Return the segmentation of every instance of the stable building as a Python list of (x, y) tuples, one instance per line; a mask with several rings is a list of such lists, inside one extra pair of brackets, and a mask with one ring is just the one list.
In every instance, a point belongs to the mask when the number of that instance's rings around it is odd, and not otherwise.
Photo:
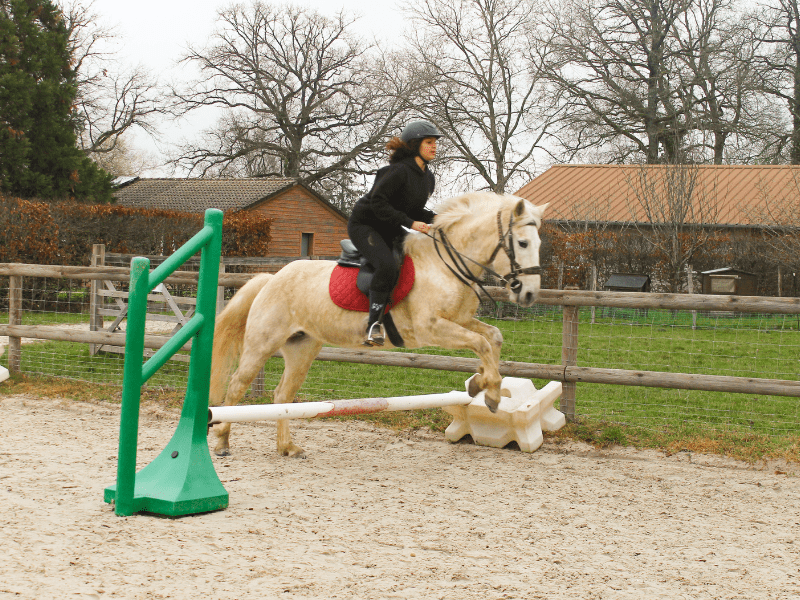
[[(728, 293), (740, 295), (795, 295), (797, 290), (794, 280), (793, 256), (780, 256), (769, 243), (776, 232), (797, 236), (800, 226), (796, 216), (800, 204), (800, 165), (708, 165), (564, 164), (553, 166), (519, 189), (515, 194), (536, 204), (549, 203), (545, 220), (565, 233), (598, 232), (614, 235), (629, 232), (639, 233), (641, 237), (668, 231), (670, 223), (679, 225), (682, 233), (701, 231), (722, 240), (716, 248), (710, 243), (695, 253), (692, 266), (703, 270), (703, 293)], [(654, 289), (662, 288), (663, 282), (653, 270), (650, 274)], [(612, 270), (622, 270), (636, 260), (610, 265)], [(792, 282), (787, 282), (783, 270), (791, 268)]]
[(277, 177), (187, 179), (123, 177), (116, 180), (117, 188), (113, 195), (119, 205), (134, 208), (147, 208), (194, 213), (203, 213), (211, 207), (224, 211), (252, 211), (262, 213), (272, 220), (270, 249), (267, 257), (298, 257), (311, 256), (332, 257), (340, 254), (340, 240), (347, 237), (347, 216), (323, 197), (294, 179)]

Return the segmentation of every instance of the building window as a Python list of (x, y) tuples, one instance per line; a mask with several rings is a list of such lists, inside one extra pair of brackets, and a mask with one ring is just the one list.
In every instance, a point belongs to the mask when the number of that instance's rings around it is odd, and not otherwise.
[(301, 233), (301, 257), (309, 256), (313, 255), (313, 233)]

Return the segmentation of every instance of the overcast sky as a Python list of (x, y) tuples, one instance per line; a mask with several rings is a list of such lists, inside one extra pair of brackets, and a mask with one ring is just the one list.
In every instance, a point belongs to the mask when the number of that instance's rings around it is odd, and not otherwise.
[[(94, 11), (109, 25), (115, 26), (122, 39), (124, 56), (133, 63), (142, 63), (156, 70), (169, 68), (181, 55), (187, 43), (202, 44), (214, 29), (217, 11), (235, 3), (229, 0), (139, 0), (128, 2), (121, 0), (93, 0)], [(291, 3), (297, 6), (310, 6), (325, 14), (332, 15), (343, 9), (351, 13), (360, 15), (359, 28), (365, 36), (380, 35), (390, 36), (397, 34), (402, 17), (395, 0), (305, 0)], [(289, 4), (287, 1), (274, 4)]]
[[(218, 10), (234, 3), (230, 0), (93, 0), (78, 0), (83, 5), (92, 4), (92, 9), (106, 26), (114, 27), (118, 37), (117, 55), (125, 65), (141, 65), (165, 82), (180, 80), (183, 74), (176, 64), (183, 54), (187, 45), (202, 46), (214, 30)], [(302, 0), (291, 4), (316, 8), (321, 14), (334, 15), (342, 9), (354, 15), (361, 15), (356, 28), (367, 39), (377, 38), (392, 39), (402, 33), (403, 19), (398, 0)], [(161, 126), (162, 142), (160, 147), (140, 135), (135, 136), (135, 145), (154, 153), (165, 151), (169, 143), (178, 142), (181, 136), (189, 137), (202, 123), (202, 116), (192, 120)], [(164, 171), (146, 173), (151, 176), (166, 175)], [(275, 4), (289, 4), (289, 2), (275, 2)]]

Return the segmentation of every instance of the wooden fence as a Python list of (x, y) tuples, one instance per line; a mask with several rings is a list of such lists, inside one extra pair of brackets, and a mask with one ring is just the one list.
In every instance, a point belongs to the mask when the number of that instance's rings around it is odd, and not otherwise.
[[(539, 304), (563, 306), (562, 359), (560, 365), (507, 361), (501, 361), (500, 368), (502, 375), (561, 381), (564, 385), (560, 409), (571, 418), (575, 416), (575, 386), (578, 382), (635, 386), (800, 397), (800, 381), (587, 367), (577, 366), (578, 338), (578, 308), (582, 306), (636, 309), (654, 309), (774, 314), (800, 314), (800, 298), (789, 298), (590, 291), (542, 289), (537, 300)], [(0, 263), (0, 276), (9, 276), (9, 321), (7, 325), (0, 324), (0, 334), (10, 338), (8, 351), (9, 371), (19, 371), (22, 337), (124, 347), (125, 334), (106, 331), (72, 331), (50, 326), (21, 326), (22, 306), (22, 281), (24, 277), (76, 279), (86, 281), (129, 281), (129, 268), (103, 266), (83, 267), (36, 265)], [(477, 369), (478, 359), (393, 352), (323, 348), (317, 360), (442, 370), (471, 373)], [(235, 288), (242, 287), (253, 274), (222, 273), (219, 280), (220, 286)], [(197, 273), (180, 270), (164, 282), (170, 284), (197, 284)], [(145, 346), (151, 349), (161, 348), (170, 336), (146, 335)], [(506, 292), (500, 288), (490, 288), (496, 300), (508, 300)]]

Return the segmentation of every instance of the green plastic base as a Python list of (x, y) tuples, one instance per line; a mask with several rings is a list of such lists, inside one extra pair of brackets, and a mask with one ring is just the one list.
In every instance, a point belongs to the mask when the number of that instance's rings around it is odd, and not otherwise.
[(136, 512), (144, 512), (172, 517), (224, 509), (228, 506), (229, 496), (218, 477), (213, 465), (205, 436), (192, 440), (193, 428), (189, 419), (181, 419), (172, 439), (164, 450), (149, 464), (136, 474), (132, 499), (117, 499), (117, 484), (105, 489), (104, 498), (106, 502), (116, 502), (115, 511), (117, 515), (128, 516)]
[[(227, 508), (229, 501), (229, 496), (227, 492), (217, 497), (210, 497), (206, 496), (192, 500), (187, 499), (178, 501), (173, 501), (160, 498), (141, 496), (135, 495), (133, 501), (133, 509), (131, 513), (146, 513), (170, 517), (177, 517), (221, 510)], [(116, 485), (105, 489), (104, 497), (106, 502), (111, 503), (115, 502)], [(121, 514), (118, 516), (130, 516)]]

